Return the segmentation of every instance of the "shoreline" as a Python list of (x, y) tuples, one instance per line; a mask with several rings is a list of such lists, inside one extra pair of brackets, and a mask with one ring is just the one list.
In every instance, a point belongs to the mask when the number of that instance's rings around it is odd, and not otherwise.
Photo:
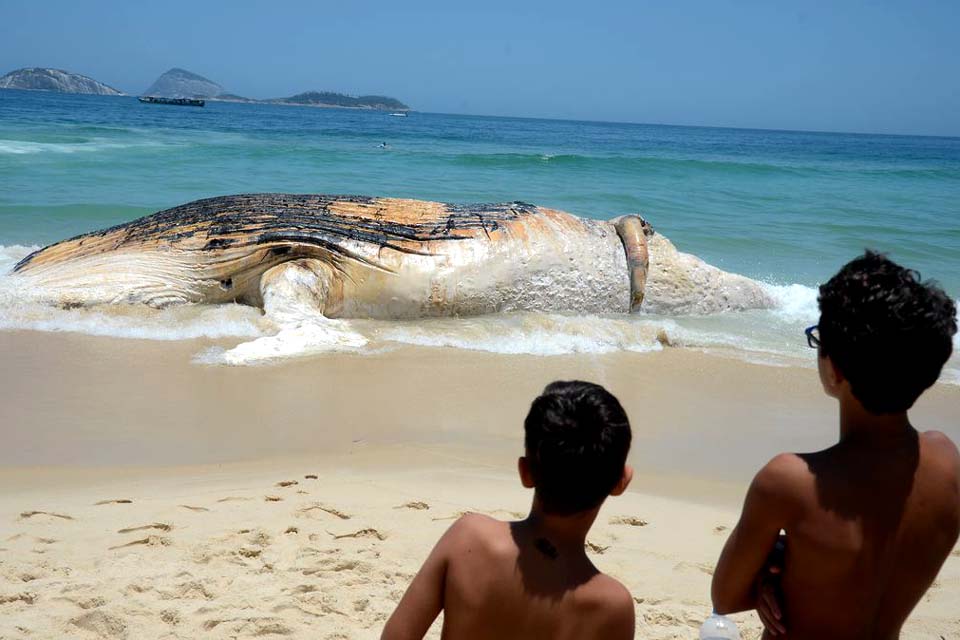
[[(356, 439), (369, 444), (463, 447), (496, 460), (505, 453), (514, 454), (521, 442), (522, 421), (533, 398), (551, 380), (579, 378), (601, 383), (621, 399), (634, 427), (635, 441), (630, 461), (638, 471), (746, 483), (763, 463), (781, 451), (809, 451), (827, 446), (836, 439), (836, 405), (822, 391), (814, 368), (759, 365), (719, 354), (674, 347), (656, 351), (542, 356), (497, 354), (440, 347), (405, 346), (371, 353), (330, 353), (247, 367), (199, 364), (194, 357), (206, 348), (229, 345), (231, 340), (198, 339), (170, 342), (20, 330), (0, 332), (0, 349), (7, 365), (0, 373), (0, 420), (18, 427), (0, 457), (0, 467), (59, 466), (169, 466), (232, 462), (347, 451)], [(939, 383), (923, 395), (910, 415), (920, 430), (939, 429), (960, 442), (960, 425), (950, 424), (960, 403), (960, 386)]]

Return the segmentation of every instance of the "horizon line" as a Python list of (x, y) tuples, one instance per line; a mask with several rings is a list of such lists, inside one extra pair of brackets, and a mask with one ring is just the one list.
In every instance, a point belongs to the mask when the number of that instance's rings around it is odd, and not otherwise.
[[(648, 126), (705, 129), (722, 129), (726, 130), (789, 133), (894, 137), (936, 138), (951, 140), (960, 140), (960, 134), (906, 133), (895, 133), (868, 131), (847, 131), (839, 130), (767, 127), (697, 124), (594, 119), (584, 118), (518, 115), (506, 115), (420, 110), (407, 106), (407, 112), (432, 115), (543, 121), (638, 126)], [(319, 107), (311, 105), (294, 103), (281, 104), (269, 102), (278, 98), (248, 98), (249, 102), (216, 100), (216, 97), (204, 98), (220, 104), (300, 107), (347, 110), (352, 111), (383, 111), (385, 110), (331, 106)], [(110, 95), (71, 93), (54, 91), (6, 88), (0, 88), (4, 91), (16, 91), (33, 94), (88, 96), (112, 98), (137, 98), (139, 94), (133, 93), (126, 93), (122, 95)], [(308, 90), (300, 93), (321, 92), (320, 90)]]

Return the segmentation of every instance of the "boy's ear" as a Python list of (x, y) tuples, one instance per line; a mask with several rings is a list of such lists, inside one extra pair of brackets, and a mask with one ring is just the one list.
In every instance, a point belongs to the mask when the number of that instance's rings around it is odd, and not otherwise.
[(835, 397), (839, 397), (845, 378), (842, 373), (829, 356), (822, 356), (818, 364), (822, 384), (828, 395)]
[(629, 465), (624, 465), (623, 473), (620, 480), (610, 493), (611, 496), (618, 496), (624, 493), (633, 478), (633, 468)]
[(528, 459), (524, 455), (518, 458), (518, 471), (522, 485), (526, 488), (534, 488), (534, 482)]

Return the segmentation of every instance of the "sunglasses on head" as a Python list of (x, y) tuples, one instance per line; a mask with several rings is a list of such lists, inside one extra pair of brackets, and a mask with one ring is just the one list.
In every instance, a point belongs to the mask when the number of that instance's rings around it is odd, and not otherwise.
[(819, 348), (821, 342), (819, 334), (819, 329), (818, 325), (814, 325), (805, 329), (804, 333), (805, 333), (809, 347), (814, 349)]

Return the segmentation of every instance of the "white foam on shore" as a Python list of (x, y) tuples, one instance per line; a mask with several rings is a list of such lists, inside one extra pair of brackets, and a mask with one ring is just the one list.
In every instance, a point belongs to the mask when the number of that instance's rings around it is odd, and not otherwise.
[(551, 356), (555, 355), (608, 353), (620, 351), (638, 352), (656, 350), (662, 348), (657, 339), (658, 327), (653, 323), (631, 321), (625, 317), (583, 316), (531, 313), (516, 313), (463, 319), (433, 319), (417, 322), (384, 322), (368, 325), (379, 341), (431, 347), (449, 347), (502, 354)]
[(238, 366), (266, 364), (273, 363), (296, 357), (339, 352), (360, 352), (368, 343), (367, 338), (352, 330), (347, 322), (334, 320), (321, 319), (281, 328), (273, 335), (259, 337), (229, 349), (213, 348), (203, 351), (195, 357), (195, 362), (206, 364), (222, 364)]
[(775, 302), (776, 306), (772, 311), (776, 317), (787, 322), (798, 322), (811, 324), (816, 322), (819, 312), (817, 300), (818, 294), (817, 288), (798, 284), (781, 285), (769, 284), (764, 284), (765, 289)]

